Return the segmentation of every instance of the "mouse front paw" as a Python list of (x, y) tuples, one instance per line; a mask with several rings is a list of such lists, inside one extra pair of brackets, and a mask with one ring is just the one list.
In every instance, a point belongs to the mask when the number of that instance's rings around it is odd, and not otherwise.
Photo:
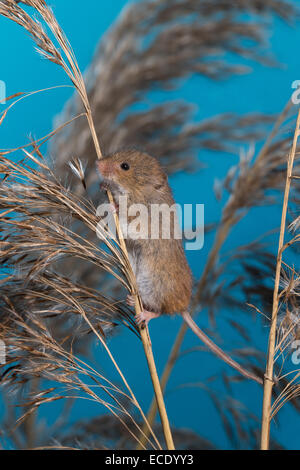
[(101, 182), (99, 186), (100, 186), (100, 190), (104, 192), (108, 190), (109, 189), (109, 185), (105, 182), (103, 182), (105, 181)]
[(133, 295), (128, 295), (126, 299), (127, 306), (128, 305), (133, 307), (134, 305), (135, 307), (135, 296)]

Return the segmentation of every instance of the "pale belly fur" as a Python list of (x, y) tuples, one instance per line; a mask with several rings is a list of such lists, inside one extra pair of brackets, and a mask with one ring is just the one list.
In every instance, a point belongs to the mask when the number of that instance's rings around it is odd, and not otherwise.
[(154, 273), (150, 272), (146, 264), (143, 260), (133, 249), (128, 252), (129, 260), (136, 278), (138, 290), (142, 301), (145, 308), (156, 313), (160, 313), (161, 305), (160, 299), (157, 297), (157, 293), (153, 282)]

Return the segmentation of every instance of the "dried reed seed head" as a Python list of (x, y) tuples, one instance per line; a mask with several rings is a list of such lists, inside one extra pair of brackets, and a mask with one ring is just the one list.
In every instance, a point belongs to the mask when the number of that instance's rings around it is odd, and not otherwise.
[[(64, 221), (63, 214), (69, 219), (69, 224), (73, 220), (79, 221), (91, 230), (96, 230), (98, 220), (95, 207), (67, 191), (62, 186), (51, 179), (51, 172), (47, 180), (47, 173), (36, 170), (29, 171), (29, 167), (15, 163), (2, 157), (0, 164), (7, 176), (5, 183), (0, 186), (0, 210), (2, 210), (1, 242), (1, 251), (0, 262), (9, 276), (7, 284), (3, 284), (3, 290), (7, 289), (6, 297), (15, 297), (11, 293), (18, 287), (25, 299), (30, 299), (38, 305), (38, 295), (39, 289), (44, 289), (46, 284), (54, 289), (51, 300), (54, 307), (61, 295), (70, 295), (68, 309), (73, 309), (71, 300), (80, 294), (83, 305), (87, 299), (87, 308), (95, 313), (99, 312), (105, 318), (105, 310), (109, 314), (108, 323), (124, 317), (126, 323), (132, 323), (125, 309), (114, 301), (104, 297), (94, 291), (70, 281), (69, 289), (67, 289), (67, 278), (60, 277), (56, 272), (51, 272), (59, 260), (71, 257), (80, 259), (83, 266), (87, 263), (98, 267), (99, 271), (104, 270), (110, 274), (114, 273), (121, 282), (127, 285), (122, 278), (123, 272), (121, 267), (121, 274), (117, 274), (120, 269), (120, 261), (117, 249), (110, 253), (92, 242), (88, 242), (68, 228), (68, 224)], [(65, 286), (64, 292), (59, 295), (59, 283)], [(47, 300), (41, 292), (41, 303)], [(28, 285), (34, 286), (33, 290), (28, 289)], [(21, 182), (25, 176), (28, 181)], [(50, 275), (54, 277), (51, 282)], [(75, 313), (77, 308), (74, 303)]]
[[(193, 0), (177, 2), (168, 2), (147, 1), (127, 7), (119, 20), (101, 43), (93, 61), (86, 74), (86, 81), (98, 135), (102, 135), (103, 153), (110, 153), (122, 148), (134, 146), (162, 159), (169, 172), (194, 167), (196, 160), (196, 151), (202, 148), (233, 151), (231, 142), (256, 138), (262, 115), (251, 126), (235, 117), (221, 116), (195, 125), (191, 124), (192, 110), (187, 104), (166, 103), (138, 113), (123, 113), (150, 90), (153, 84), (162, 88), (174, 87), (176, 78), (185, 77), (194, 72), (215, 77), (224, 77), (225, 72), (236, 73), (241, 69), (231, 69), (231, 65), (212, 58), (211, 54), (232, 50), (241, 55), (256, 54), (257, 48), (250, 49), (241, 45), (240, 35), (251, 38), (257, 43), (262, 43), (259, 24), (240, 23), (240, 11), (250, 11), (259, 15), (266, 12), (275, 13), (288, 19), (296, 12), (291, 5), (284, 2), (271, 1), (266, 4), (262, 1), (252, 4), (242, 1), (233, 2), (226, 1), (200, 2)], [(60, 157), (58, 163), (63, 171), (63, 164), (75, 153), (80, 157), (86, 156), (92, 160), (96, 157), (85, 120), (73, 122), (68, 131), (56, 137), (52, 152)], [(78, 100), (72, 98), (59, 120), (64, 121), (77, 114), (81, 107)], [(87, 175), (87, 184), (95, 182), (95, 175), (90, 170)], [(151, 41), (146, 40), (151, 33)], [(121, 120), (120, 113), (124, 116)]]

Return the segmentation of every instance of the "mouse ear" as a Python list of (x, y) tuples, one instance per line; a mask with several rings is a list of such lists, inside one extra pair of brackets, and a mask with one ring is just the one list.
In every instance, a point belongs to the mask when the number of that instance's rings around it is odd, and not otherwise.
[(167, 182), (168, 181), (168, 177), (167, 174), (163, 173), (162, 173), (159, 178), (158, 181), (155, 182), (154, 187), (157, 190), (161, 189)]

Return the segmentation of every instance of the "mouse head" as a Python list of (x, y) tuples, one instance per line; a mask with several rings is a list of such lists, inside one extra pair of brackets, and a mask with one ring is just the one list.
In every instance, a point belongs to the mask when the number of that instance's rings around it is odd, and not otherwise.
[(123, 150), (107, 156), (97, 162), (97, 168), (105, 184), (115, 193), (132, 195), (134, 199), (141, 199), (142, 194), (145, 198), (158, 191), (163, 191), (164, 187), (168, 186), (166, 174), (157, 160), (149, 155), (135, 150)]

